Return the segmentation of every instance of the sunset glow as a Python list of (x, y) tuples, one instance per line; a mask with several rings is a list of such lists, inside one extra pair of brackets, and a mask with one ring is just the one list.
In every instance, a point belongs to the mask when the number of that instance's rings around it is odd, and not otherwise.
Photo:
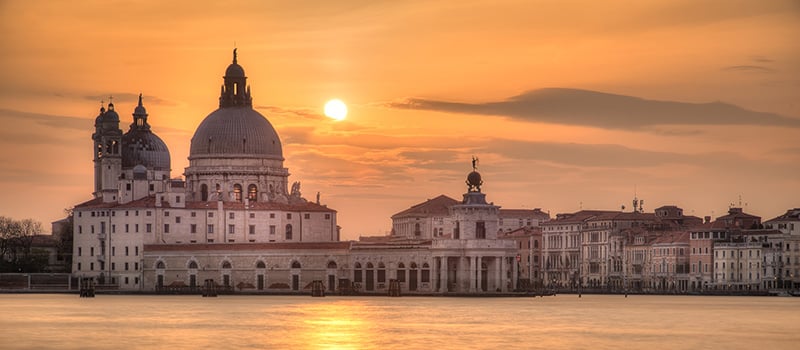
[(329, 117), (338, 121), (344, 120), (346, 118), (348, 110), (344, 102), (338, 99), (332, 99), (326, 103), (324, 107), (324, 111), (325, 115)]
[[(220, 84), (235, 42), (252, 91), (253, 108), (268, 118), (280, 137), (291, 182), (300, 181), (306, 198), (320, 192), (321, 202), (337, 210), (343, 240), (389, 232), (391, 215), (441, 193), (459, 199), (473, 154), (479, 156), (487, 199), (506, 208), (541, 208), (552, 215), (589, 208), (618, 209), (636, 194), (647, 201), (646, 211), (665, 204), (681, 206), (690, 216), (722, 215), (733, 202), (767, 219), (798, 205), (800, 194), (800, 49), (800, 9), (795, 1), (598, 1), (340, 2), (249, 2), (245, 4), (143, 1), (127, 7), (105, 1), (49, 2), (11, 0), (0, 3), (0, 123), (0, 181), (1, 215), (49, 222), (63, 218), (63, 209), (91, 198), (93, 176), (91, 136), (100, 101), (113, 94), (122, 129), (129, 127), (140, 91), (144, 95), (150, 124), (170, 149), (172, 177), (181, 177), (187, 165), (191, 138), (199, 123), (219, 105)], [(326, 103), (334, 94), (348, 102)]]

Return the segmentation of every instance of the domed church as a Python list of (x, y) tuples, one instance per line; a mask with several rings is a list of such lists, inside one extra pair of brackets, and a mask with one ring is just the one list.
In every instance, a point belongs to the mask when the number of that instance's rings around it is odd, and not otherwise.
[(486, 201), (480, 186), (484, 183), (473, 159), (473, 172), (468, 175), (468, 190), (460, 204), (442, 195), (435, 201), (446, 213), (429, 211), (427, 202), (393, 216), (393, 235), (341, 242), (336, 211), (319, 202), (306, 200), (301, 193), (299, 181), (289, 185), (281, 141), (271, 122), (253, 108), (251, 90), (234, 48), (232, 61), (225, 71), (219, 97), (219, 107), (201, 121), (191, 140), (189, 164), (181, 178), (171, 178), (171, 158), (167, 145), (152, 131), (141, 94), (128, 131), (124, 135), (119, 127), (121, 120), (112, 102), (100, 110), (92, 137), (95, 175), (93, 199), (74, 206), (73, 276), (93, 279), (98, 286), (109, 289), (171, 293), (196, 293), (211, 285), (223, 292), (273, 293), (304, 293), (316, 285), (329, 292), (402, 293), (504, 293), (512, 291), (517, 279), (516, 243), (498, 239), (500, 207)]

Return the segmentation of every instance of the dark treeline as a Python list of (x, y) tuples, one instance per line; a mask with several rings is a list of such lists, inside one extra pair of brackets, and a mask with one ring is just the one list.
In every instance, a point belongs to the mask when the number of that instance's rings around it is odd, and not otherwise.
[[(48, 259), (50, 254), (47, 250), (36, 247), (37, 237), (42, 234), (42, 224), (31, 219), (15, 220), (11, 218), (0, 216), (0, 272), (20, 272), (25, 273), (48, 272)], [(56, 242), (55, 247), (60, 253), (62, 242), (60, 240)]]

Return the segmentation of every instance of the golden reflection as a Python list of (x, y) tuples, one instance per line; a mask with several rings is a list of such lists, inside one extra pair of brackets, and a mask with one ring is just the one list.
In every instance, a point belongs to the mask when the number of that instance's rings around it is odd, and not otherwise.
[(333, 303), (311, 304), (303, 305), (299, 313), (304, 314), (304, 321), (297, 331), (298, 338), (303, 340), (310, 348), (323, 349), (362, 349), (370, 346), (372, 337), (370, 323), (366, 321), (367, 307), (363, 302), (353, 301), (338, 301)]

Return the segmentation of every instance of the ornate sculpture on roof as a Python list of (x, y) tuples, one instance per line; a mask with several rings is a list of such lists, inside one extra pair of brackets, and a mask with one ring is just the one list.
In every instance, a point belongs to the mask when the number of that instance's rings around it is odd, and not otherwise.
[(481, 176), (477, 171), (478, 158), (473, 156), (472, 163), (473, 171), (469, 173), (467, 178), (466, 183), (468, 187), (468, 192), (481, 192), (480, 187), (483, 183)]

